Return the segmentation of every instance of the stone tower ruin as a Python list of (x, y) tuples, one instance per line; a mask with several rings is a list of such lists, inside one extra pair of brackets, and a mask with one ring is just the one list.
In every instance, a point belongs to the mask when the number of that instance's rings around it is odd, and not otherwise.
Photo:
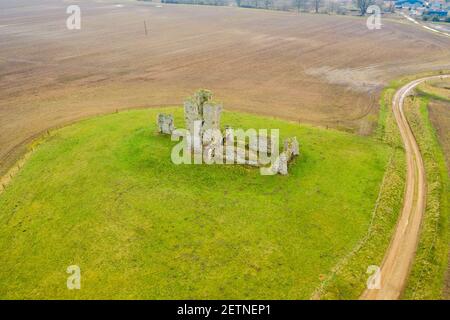
[(212, 102), (212, 93), (208, 90), (200, 89), (195, 93), (193, 97), (187, 99), (184, 103), (184, 110), (186, 126), (186, 129), (190, 131), (191, 133), (194, 132), (194, 121), (201, 121), (201, 128), (200, 133), (201, 133), (209, 129), (220, 129), (220, 118), (222, 110), (222, 105)]

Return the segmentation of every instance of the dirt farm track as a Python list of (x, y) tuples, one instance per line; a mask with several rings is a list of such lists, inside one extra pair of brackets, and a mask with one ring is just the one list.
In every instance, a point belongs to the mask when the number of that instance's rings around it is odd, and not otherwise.
[[(415, 27), (405, 21), (384, 19), (382, 30), (369, 31), (364, 18), (292, 13), (220, 7), (146, 4), (132, 1), (76, 1), (82, 12), (82, 30), (67, 30), (66, 25), (66, 7), (74, 1), (42, 0), (1, 0), (0, 7), (0, 174), (23, 151), (20, 146), (48, 128), (64, 124), (91, 115), (125, 108), (180, 104), (183, 98), (199, 87), (211, 88), (226, 108), (270, 115), (316, 124), (345, 127), (358, 132), (370, 118), (375, 116), (378, 95), (383, 85), (401, 75), (430, 70), (450, 68), (450, 40)], [(148, 30), (146, 36), (144, 20)]]

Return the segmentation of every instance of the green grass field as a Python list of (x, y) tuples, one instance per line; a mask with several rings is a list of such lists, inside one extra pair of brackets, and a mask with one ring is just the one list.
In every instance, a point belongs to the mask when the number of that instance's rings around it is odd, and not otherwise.
[(380, 107), (378, 125), (376, 137), (390, 147), (390, 159), (383, 180), (378, 199), (373, 213), (373, 217), (366, 236), (360, 240), (359, 244), (353, 249), (340, 264), (335, 266), (334, 270), (322, 283), (315, 294), (322, 299), (333, 299), (348, 300), (358, 299), (366, 288), (366, 283), (368, 276), (367, 269), (368, 265), (381, 266), (383, 259), (388, 248), (402, 207), (406, 172), (406, 162), (403, 145), (394, 115), (391, 108), (392, 98), (397, 90), (412, 79), (405, 78), (398, 81), (393, 82), (383, 90), (379, 102)]
[[(25, 165), (0, 196), (0, 299), (21, 298), (112, 298), (181, 299), (212, 298), (307, 299), (338, 262), (350, 251), (367, 232), (389, 155), (389, 147), (373, 138), (296, 124), (270, 118), (227, 112), (223, 114), (222, 123), (238, 128), (279, 128), (282, 137), (297, 136), (301, 145), (301, 154), (290, 167), (288, 176), (261, 176), (258, 169), (226, 165), (173, 165), (170, 159), (171, 147), (177, 143), (156, 133), (156, 114), (162, 110), (150, 109), (123, 112), (91, 119), (55, 131), (38, 146)], [(81, 290), (68, 290), (66, 286), (66, 267), (74, 264), (81, 267)], [(163, 109), (174, 114), (176, 125), (183, 126), (182, 108)]]

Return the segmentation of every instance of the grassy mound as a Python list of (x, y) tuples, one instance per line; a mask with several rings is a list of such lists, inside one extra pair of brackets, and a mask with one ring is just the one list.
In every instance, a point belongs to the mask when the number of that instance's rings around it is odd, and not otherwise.
[[(24, 167), (0, 196), (0, 298), (222, 298), (276, 298), (295, 299), (308, 298), (337, 262), (350, 252), (367, 231), (389, 155), (389, 147), (374, 139), (267, 118), (235, 113), (224, 113), (222, 123), (242, 128), (279, 128), (282, 136), (297, 136), (301, 145), (301, 155), (290, 167), (290, 176), (261, 176), (258, 169), (228, 165), (174, 165), (170, 159), (171, 148), (176, 142), (156, 133), (155, 115), (162, 110), (151, 109), (125, 112), (90, 119), (54, 132), (36, 149)], [(74, 264), (81, 267), (81, 290), (68, 290), (66, 286), (66, 267)], [(163, 110), (174, 113), (176, 125), (182, 126), (183, 118), (181, 108)]]

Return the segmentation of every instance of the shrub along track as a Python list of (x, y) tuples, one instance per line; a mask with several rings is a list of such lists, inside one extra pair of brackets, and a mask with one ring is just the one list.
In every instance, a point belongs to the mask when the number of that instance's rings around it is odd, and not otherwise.
[(403, 103), (405, 98), (416, 86), (425, 81), (439, 78), (440, 77), (449, 77), (449, 75), (422, 78), (415, 80), (407, 84), (398, 90), (394, 97), (392, 104), (393, 111), (398, 125), (405, 148), (407, 160), (407, 179), (403, 207), (396, 228), (395, 232), (383, 261), (380, 272), (381, 276), (381, 284), (380, 289), (367, 289), (360, 298), (364, 299), (399, 299), (406, 285), (407, 280), (416, 251), (420, 233), (420, 228), (425, 209), (426, 183), (424, 166), (421, 154), (417, 142), (405, 116), (403, 109)]

